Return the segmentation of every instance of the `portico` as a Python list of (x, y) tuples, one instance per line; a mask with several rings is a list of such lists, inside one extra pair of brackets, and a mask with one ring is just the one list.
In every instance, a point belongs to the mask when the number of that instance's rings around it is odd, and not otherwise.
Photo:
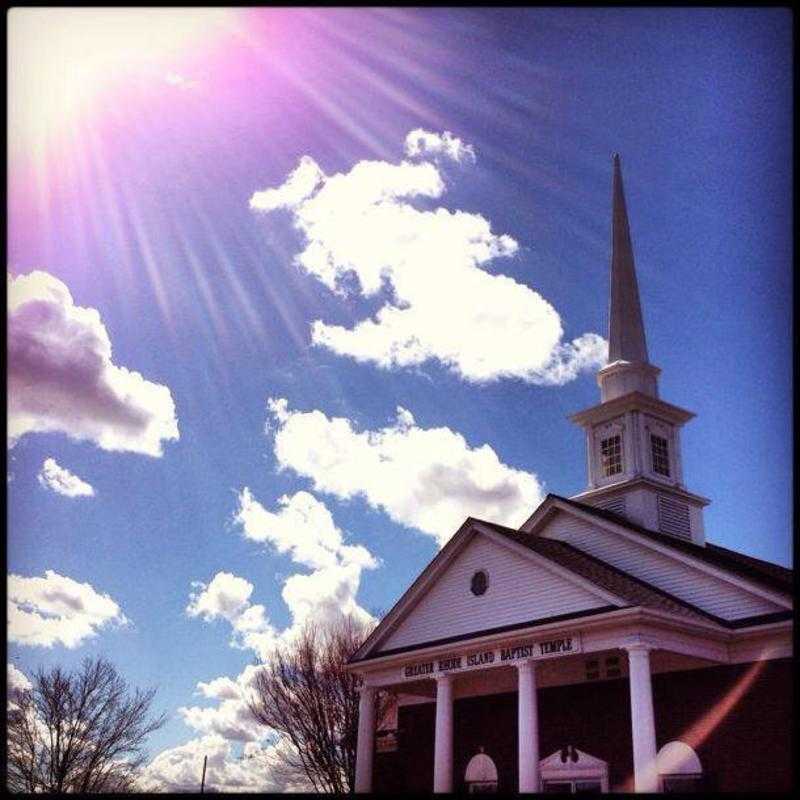
[[(516, 693), (516, 786), (504, 788), (523, 793), (543, 791), (539, 765), (550, 753), (541, 751), (540, 691), (586, 681), (586, 664), (613, 662), (619, 678), (628, 680), (627, 698), (630, 714), (628, 740), (632, 758), (631, 790), (638, 792), (660, 791), (656, 759), (658, 751), (651, 673), (654, 668), (660, 672), (691, 668), (727, 659), (725, 644), (713, 641), (721, 632), (710, 632), (711, 625), (699, 624), (695, 630), (675, 631), (651, 614), (646, 625), (642, 610), (624, 609), (567, 624), (559, 623), (499, 637), (483, 637), (444, 647), (416, 649), (377, 660), (365, 674), (361, 701), (372, 709), (376, 690), (391, 689), (407, 704), (433, 703), (433, 780), (430, 789), (441, 794), (460, 790), (463, 776), (454, 772), (454, 743), (464, 733), (457, 728), (455, 704), (462, 699)], [(374, 713), (369, 709), (359, 730), (356, 792), (367, 792), (373, 789), (371, 770), (374, 744)], [(608, 713), (619, 714), (621, 709), (613, 708)], [(574, 744), (565, 740), (562, 747)]]

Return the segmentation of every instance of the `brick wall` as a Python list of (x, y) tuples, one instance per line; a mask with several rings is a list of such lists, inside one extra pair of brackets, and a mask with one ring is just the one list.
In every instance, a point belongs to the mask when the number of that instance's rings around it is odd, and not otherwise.
[[(658, 747), (678, 738), (694, 746), (703, 766), (706, 789), (720, 791), (787, 791), (792, 787), (791, 750), (793, 673), (790, 659), (761, 662), (749, 683), (751, 665), (722, 666), (652, 676)], [(538, 692), (540, 719), (540, 752), (542, 758), (569, 744), (608, 762), (611, 789), (623, 787), (632, 774), (629, 691), (627, 678), (543, 689)], [(463, 776), (469, 759), (482, 747), (497, 765), (500, 792), (517, 790), (517, 693), (456, 700), (454, 710), (454, 790), (463, 790)], [(431, 791), (433, 779), (433, 738), (435, 705), (431, 703), (400, 708), (397, 752), (376, 754), (374, 785), (375, 791)], [(723, 716), (726, 703), (746, 681), (749, 687)]]

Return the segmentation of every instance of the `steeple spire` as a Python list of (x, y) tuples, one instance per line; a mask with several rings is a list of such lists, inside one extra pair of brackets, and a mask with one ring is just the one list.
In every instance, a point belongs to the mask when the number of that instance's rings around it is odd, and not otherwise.
[(612, 244), (609, 316), (609, 349), (608, 364), (598, 372), (598, 380), (601, 390), (601, 400), (605, 402), (631, 392), (638, 392), (658, 398), (657, 376), (661, 370), (649, 363), (625, 199), (622, 180), (619, 155), (614, 153), (613, 160), (612, 210)]
[(610, 286), (609, 361), (597, 374), (601, 403), (569, 417), (585, 430), (588, 455), (588, 488), (574, 497), (581, 502), (617, 513), (643, 527), (699, 544), (704, 544), (703, 509), (709, 500), (684, 489), (679, 435), (681, 428), (695, 414), (659, 399), (658, 387), (659, 368), (649, 363), (621, 173), (619, 156), (615, 153), (613, 161), (612, 202), (612, 245)]
[(637, 363), (648, 363), (647, 347), (641, 309), (620, 165), (619, 154), (613, 154), (613, 220), (609, 326), (609, 363), (621, 360)]

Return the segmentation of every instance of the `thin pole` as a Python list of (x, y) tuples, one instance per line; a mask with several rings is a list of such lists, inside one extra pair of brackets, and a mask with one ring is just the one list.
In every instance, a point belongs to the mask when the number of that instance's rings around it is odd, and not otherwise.
[(204, 785), (206, 772), (207, 760), (207, 754), (204, 758), (202, 775), (200, 791), (201, 794), (204, 793)]

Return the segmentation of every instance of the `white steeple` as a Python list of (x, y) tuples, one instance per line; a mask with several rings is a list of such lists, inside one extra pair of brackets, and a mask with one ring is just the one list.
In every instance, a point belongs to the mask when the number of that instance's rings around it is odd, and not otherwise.
[(628, 219), (623, 187), (619, 156), (615, 153), (613, 157), (612, 218), (612, 247), (609, 316), (609, 348), (608, 365), (598, 373), (602, 401), (606, 401), (633, 391), (638, 391), (653, 397), (658, 397), (657, 377), (660, 371), (649, 363)]
[(613, 159), (613, 190), (611, 283), (609, 325), (609, 362), (620, 360), (637, 363), (648, 363), (645, 332), (642, 317), (637, 281), (620, 165), (619, 154), (614, 154)]
[(702, 509), (709, 501), (684, 489), (680, 451), (680, 427), (695, 415), (659, 399), (657, 381), (660, 370), (649, 362), (621, 172), (619, 155), (613, 156), (611, 272), (609, 314), (609, 363), (599, 371), (597, 377), (601, 392), (600, 404), (573, 415), (570, 419), (585, 429), (588, 455), (588, 489), (573, 498), (621, 514), (639, 525), (702, 544), (704, 540)]

